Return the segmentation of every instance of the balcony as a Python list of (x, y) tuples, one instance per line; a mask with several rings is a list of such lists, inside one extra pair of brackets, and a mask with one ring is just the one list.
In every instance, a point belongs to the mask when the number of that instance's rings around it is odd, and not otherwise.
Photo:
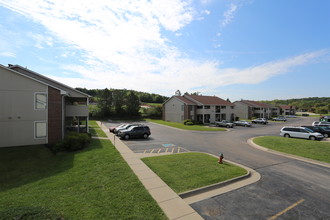
[(65, 110), (65, 116), (68, 117), (75, 117), (73, 116), (80, 117), (87, 117), (89, 114), (88, 106), (86, 105), (66, 105)]

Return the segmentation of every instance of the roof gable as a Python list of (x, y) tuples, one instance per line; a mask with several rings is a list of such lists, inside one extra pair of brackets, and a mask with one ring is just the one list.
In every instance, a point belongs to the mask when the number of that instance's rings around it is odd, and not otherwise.
[(33, 79), (37, 81), (40, 81), (46, 84), (56, 88), (67, 92), (68, 94), (69, 92), (69, 96), (77, 97), (91, 97), (91, 96), (75, 89), (59, 82), (49, 78), (45, 76), (28, 69), (23, 67), (19, 65), (9, 65), (8, 68), (23, 75)]
[(242, 100), (237, 102), (240, 102), (252, 107), (271, 108), (272, 106), (268, 104), (255, 101), (251, 100)]

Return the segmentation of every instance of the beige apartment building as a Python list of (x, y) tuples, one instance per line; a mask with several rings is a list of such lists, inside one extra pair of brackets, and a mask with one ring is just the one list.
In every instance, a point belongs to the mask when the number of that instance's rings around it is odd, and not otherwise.
[(213, 123), (216, 121), (226, 120), (233, 121), (235, 117), (234, 112), (234, 105), (230, 102), (224, 100), (216, 96), (190, 95), (185, 94), (184, 96), (178, 95), (173, 96), (169, 99), (163, 104), (163, 120), (167, 121), (176, 122), (182, 123), (184, 120), (189, 119), (206, 123)]
[(68, 86), (25, 68), (18, 65), (8, 65), (8, 67), (0, 65), (0, 98), (1, 102), (0, 109), (0, 147), (4, 147), (43, 144), (52, 144), (56, 143), (62, 139), (68, 130), (75, 130), (79, 132), (88, 132), (88, 121), (89, 117), (88, 104), (90, 96), (74, 89)]

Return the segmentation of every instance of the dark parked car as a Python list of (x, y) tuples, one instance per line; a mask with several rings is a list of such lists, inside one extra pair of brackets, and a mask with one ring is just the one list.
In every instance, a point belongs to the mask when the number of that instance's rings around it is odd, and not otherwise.
[(321, 134), (326, 138), (328, 138), (330, 134), (330, 128), (318, 126), (301, 126), (304, 127), (308, 128), (310, 129)]
[(121, 127), (115, 128), (113, 132), (114, 134), (118, 135), (119, 131), (128, 129), (133, 126), (137, 126), (141, 124), (127, 124)]
[(127, 129), (119, 131), (118, 136), (123, 139), (127, 140), (131, 138), (142, 138), (147, 139), (151, 134), (150, 129), (148, 126), (142, 125), (138, 125), (136, 126), (132, 126)]
[(251, 127), (252, 125), (250, 122), (242, 120), (238, 121), (234, 121), (234, 124), (238, 126)]

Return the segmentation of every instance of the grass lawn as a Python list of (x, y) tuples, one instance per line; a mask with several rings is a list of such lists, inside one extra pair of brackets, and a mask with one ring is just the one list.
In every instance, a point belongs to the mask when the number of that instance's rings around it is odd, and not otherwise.
[(147, 119), (146, 120), (148, 121), (160, 124), (177, 128), (186, 130), (203, 131), (226, 131), (226, 129), (222, 128), (216, 128), (208, 127), (201, 125), (184, 125), (183, 123), (169, 122), (161, 120)]
[(330, 163), (330, 142), (324, 142), (307, 140), (301, 139), (287, 138), (272, 136), (267, 136), (265, 137), (260, 137), (253, 139), (254, 143), (267, 148), (278, 151), (307, 158), (325, 162)]
[(95, 120), (90, 120), (89, 123), (89, 132), (90, 132), (92, 136), (97, 137), (107, 137), (107, 136), (103, 131), (98, 125)]
[(142, 159), (144, 163), (150, 167), (154, 172), (176, 192), (180, 193), (194, 189), (224, 181), (235, 177), (242, 176), (248, 172), (244, 169), (239, 167), (225, 162), (224, 164), (218, 164), (218, 159), (207, 154), (201, 153), (183, 153), (181, 154), (175, 154), (163, 156), (151, 157)]
[[(106, 219), (168, 219), (153, 199), (109, 140), (101, 140), (93, 139), (89, 147), (78, 152), (62, 153), (54, 155), (44, 146), (14, 147), (0, 149), (0, 219), (63, 219)], [(24, 214), (26, 218), (21, 218)]]

